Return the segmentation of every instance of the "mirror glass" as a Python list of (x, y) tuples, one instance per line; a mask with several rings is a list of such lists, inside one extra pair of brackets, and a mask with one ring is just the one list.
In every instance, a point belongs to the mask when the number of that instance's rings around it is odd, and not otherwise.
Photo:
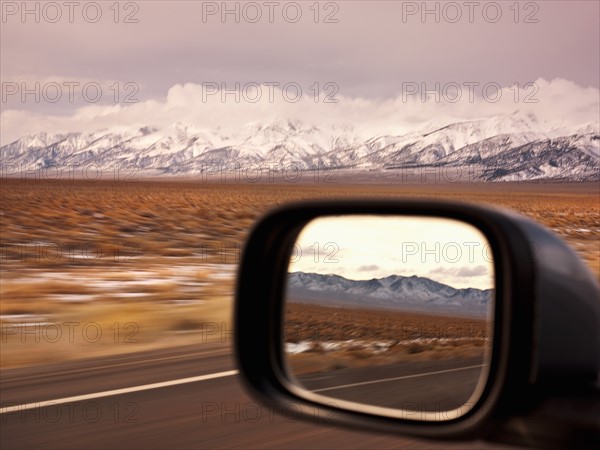
[(334, 403), (340, 407), (417, 420), (449, 420), (465, 414), (478, 399), (487, 378), (492, 342), (495, 284), (492, 250), (483, 233), (472, 225), (457, 220), (433, 217), (401, 216), (346, 215), (320, 217), (308, 223), (298, 236), (289, 263), (283, 322), (284, 360), (288, 373), (300, 395), (322, 402)]

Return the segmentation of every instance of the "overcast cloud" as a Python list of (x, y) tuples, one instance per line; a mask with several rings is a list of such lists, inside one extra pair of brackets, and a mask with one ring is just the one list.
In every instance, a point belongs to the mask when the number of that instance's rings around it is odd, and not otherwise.
[[(169, 2), (147, 1), (121, 3), (117, 20), (111, 2), (101, 2), (101, 18), (93, 24), (93, 9), (82, 10), (89, 2), (83, 2), (71, 14), (61, 1), (60, 20), (48, 3), (28, 2), (34, 12), (24, 16), (21, 2), (4, 2), (0, 43), (2, 91), (1, 140), (3, 144), (35, 131), (83, 131), (119, 125), (145, 125), (166, 126), (173, 122), (189, 122), (201, 128), (242, 123), (272, 117), (354, 124), (370, 130), (380, 128), (399, 131), (417, 128), (430, 121), (461, 120), (517, 110), (531, 110), (547, 119), (586, 123), (597, 120), (600, 76), (599, 2), (521, 2), (515, 10), (513, 2), (500, 2), (500, 19), (492, 2), (477, 2), (471, 11), (460, 1), (449, 7), (449, 2), (429, 2), (427, 8), (440, 11), (422, 17), (421, 2), (320, 2), (317, 23), (312, 2), (299, 2), (302, 17), (294, 24), (290, 2), (276, 2), (270, 24), (268, 5), (257, 1), (262, 18), (251, 24), (256, 12), (241, 2), (237, 14), (221, 17), (221, 2)], [(202, 99), (202, 86), (225, 83), (228, 88), (266, 83), (300, 85), (303, 94), (298, 102), (261, 100), (255, 103)], [(436, 85), (479, 83), (473, 101), (465, 101), (466, 89), (460, 101), (421, 101), (419, 94), (407, 98), (407, 89), (436, 89)], [(37, 81), (43, 87), (55, 82), (64, 88), (60, 100), (55, 102), (32, 95), (22, 97), (21, 87), (32, 88)], [(94, 103), (83, 98), (80, 86), (71, 102), (63, 83), (97, 83), (103, 87), (103, 95)], [(482, 86), (492, 83), (508, 90), (496, 104), (482, 98)], [(534, 83), (536, 103), (524, 103), (524, 98), (534, 92), (522, 89)], [(514, 82), (523, 90), (519, 99), (514, 99)], [(322, 101), (327, 93), (338, 102), (331, 104)], [(125, 103), (127, 95), (139, 103)], [(235, 2), (227, 3), (235, 11)]]

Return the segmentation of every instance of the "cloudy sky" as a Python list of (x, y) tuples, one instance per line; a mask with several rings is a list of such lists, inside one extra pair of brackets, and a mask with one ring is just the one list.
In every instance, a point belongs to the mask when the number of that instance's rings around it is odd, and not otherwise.
[[(162, 127), (181, 120), (200, 127), (237, 126), (250, 121), (287, 117), (316, 123), (333, 122), (398, 132), (411, 130), (433, 121), (441, 123), (506, 113), (516, 110), (532, 111), (548, 120), (574, 125), (598, 121), (600, 49), (599, 3), (595, 1), (499, 2), (477, 2), (469, 8), (462, 2), (428, 2), (424, 9), (421, 2), (320, 2), (316, 8), (313, 2), (228, 2), (223, 16), (222, 2), (162, 1), (114, 2), (80, 2), (71, 9), (62, 2), (32, 2), (28, 3), (3, 1), (0, 43), (2, 92), (0, 141), (4, 144), (34, 131), (90, 131), (103, 127), (152, 125)], [(224, 95), (216, 89), (237, 90), (238, 84), (242, 95)], [(493, 94), (502, 87), (500, 98)]]
[(394, 275), (426, 277), (456, 288), (472, 287), (482, 289), (494, 288), (493, 255), (487, 239), (479, 230), (463, 222), (447, 219), (405, 216), (401, 217), (361, 216), (334, 216), (315, 219), (303, 229), (297, 240), (288, 271), (339, 275), (352, 280), (366, 280)]

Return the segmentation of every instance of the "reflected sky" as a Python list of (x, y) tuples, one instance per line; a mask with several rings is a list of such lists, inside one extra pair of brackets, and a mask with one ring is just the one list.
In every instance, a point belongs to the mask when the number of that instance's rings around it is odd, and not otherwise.
[(411, 216), (393, 217), (356, 216), (334, 216), (315, 219), (306, 226), (298, 237), (289, 268), (290, 273), (298, 271), (325, 274), (336, 274), (349, 279), (360, 280), (385, 277), (391, 275), (411, 276), (415, 275), (429, 278), (456, 288), (468, 288), (489, 289), (494, 287), (493, 256), (485, 236), (475, 227), (456, 220)]

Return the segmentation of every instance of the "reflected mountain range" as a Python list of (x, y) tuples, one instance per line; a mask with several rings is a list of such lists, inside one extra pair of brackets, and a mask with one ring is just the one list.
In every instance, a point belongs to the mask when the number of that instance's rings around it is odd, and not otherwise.
[(494, 289), (483, 290), (474, 288), (457, 289), (425, 277), (392, 275), (382, 278), (375, 278), (368, 280), (350, 280), (338, 275), (297, 272), (288, 274), (287, 301), (303, 303), (370, 309), (374, 308), (428, 313), (451, 314), (482, 317), (487, 315), (489, 309), (493, 307)]

